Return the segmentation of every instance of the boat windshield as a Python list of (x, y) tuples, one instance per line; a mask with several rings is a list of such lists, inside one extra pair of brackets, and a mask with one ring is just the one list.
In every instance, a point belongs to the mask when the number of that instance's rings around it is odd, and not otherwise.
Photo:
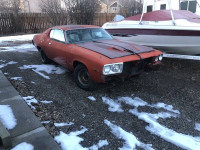
[(67, 30), (66, 33), (67, 41), (69, 44), (80, 43), (92, 41), (106, 40), (113, 39), (113, 38), (108, 32), (101, 28), (87, 28), (83, 29), (79, 29), (71, 30)]

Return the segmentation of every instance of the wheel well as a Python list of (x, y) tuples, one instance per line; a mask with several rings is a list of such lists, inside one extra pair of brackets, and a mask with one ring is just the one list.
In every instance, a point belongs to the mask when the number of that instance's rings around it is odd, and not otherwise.
[(37, 46), (38, 51), (40, 52), (41, 48), (42, 47)]
[(81, 64), (83, 65), (87, 68), (84, 64), (78, 61), (74, 61), (73, 66), (75, 70), (76, 66), (79, 66), (77, 65)]

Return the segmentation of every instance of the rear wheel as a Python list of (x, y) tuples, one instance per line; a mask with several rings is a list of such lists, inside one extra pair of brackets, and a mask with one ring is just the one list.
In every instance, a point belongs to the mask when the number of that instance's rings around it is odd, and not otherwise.
[(50, 63), (50, 59), (48, 58), (43, 50), (40, 50), (41, 58), (42, 62), (45, 64), (46, 64)]
[(85, 90), (90, 91), (94, 90), (96, 88), (96, 84), (90, 77), (89, 73), (87, 69), (84, 65), (80, 64), (75, 68), (74, 74), (76, 83), (80, 88)]

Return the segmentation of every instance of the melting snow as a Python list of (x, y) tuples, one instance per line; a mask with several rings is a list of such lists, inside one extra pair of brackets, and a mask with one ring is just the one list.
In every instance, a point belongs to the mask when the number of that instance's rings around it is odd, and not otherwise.
[(53, 103), (53, 101), (48, 101), (44, 100), (46, 101), (39, 101), (42, 103), (46, 104)]
[(89, 148), (89, 150), (97, 150), (102, 147), (109, 145), (108, 141), (106, 140), (101, 140), (97, 143), (99, 144), (94, 145)]
[(13, 77), (9, 79), (16, 80), (22, 81), (22, 77)]
[(49, 124), (51, 122), (49, 121), (41, 121), (42, 124)]
[[(144, 112), (140, 113), (136, 110), (138, 109), (133, 109), (135, 110), (130, 110), (130, 113), (134, 114), (136, 116), (140, 119), (150, 124), (146, 127), (146, 131), (147, 130), (153, 134), (159, 136), (167, 141), (172, 143), (184, 149), (188, 149), (199, 150), (200, 148), (200, 140), (197, 139), (192, 136), (183, 134), (181, 133), (176, 133), (178, 132), (171, 130), (173, 129), (168, 129), (168, 128), (162, 125), (157, 122), (157, 119), (161, 117), (157, 116), (158, 117), (152, 117), (151, 114), (145, 113)], [(168, 115), (168, 119), (169, 118), (172, 116)], [(155, 116), (157, 115), (155, 114), (154, 114)]]
[(88, 99), (92, 101), (96, 101), (96, 98), (92, 96), (89, 96)]
[(10, 150), (34, 150), (34, 149), (33, 145), (29, 144), (25, 142), (22, 143), (18, 145), (12, 149)]
[[(129, 110), (130, 113), (136, 116), (140, 119), (148, 123), (150, 125), (145, 128), (152, 134), (154, 134), (162, 138), (167, 141), (172, 143), (184, 149), (188, 149), (199, 150), (200, 148), (200, 138), (198, 137), (194, 137), (190, 135), (186, 135), (181, 133), (179, 133), (160, 124), (157, 120), (160, 118), (164, 119), (173, 117), (177, 117), (181, 114), (178, 110), (174, 110), (172, 105), (168, 105), (163, 103), (151, 104), (149, 104), (139, 98), (124, 97), (120, 97), (116, 102), (113, 99), (106, 98), (107, 103), (106, 104), (112, 102), (110, 103), (117, 103), (117, 109), (118, 108), (122, 109), (121, 108), (121, 104), (118, 103), (117, 102), (125, 102), (123, 103), (136, 107), (133, 109)], [(164, 109), (169, 112), (160, 112), (156, 114), (147, 113), (143, 112), (138, 112), (138, 107), (140, 106), (146, 106), (156, 108), (156, 109), (160, 109), (160, 108)], [(113, 125), (112, 133), (113, 131), (116, 135), (117, 133), (116, 133), (119, 129), (119, 128), (108, 121), (105, 121), (106, 124), (111, 126), (112, 127)], [(196, 124), (195, 127), (196, 130), (200, 130), (200, 124)], [(122, 133), (118, 134), (119, 135), (123, 137), (123, 136)], [(128, 135), (124, 136), (124, 137), (128, 137)]]
[(185, 55), (172, 54), (168, 54), (164, 53), (163, 56), (168, 58), (172, 58), (185, 59), (196, 60), (200, 60), (200, 56), (197, 56)]
[(17, 62), (13, 61), (11, 61), (5, 64), (1, 64), (0, 66), (0, 69), (9, 65), (13, 64), (17, 64)]
[(121, 109), (121, 104), (118, 103), (109, 98), (105, 97), (102, 97), (102, 101), (109, 106), (108, 110), (112, 112), (123, 112), (122, 107)]
[(195, 130), (196, 130), (200, 131), (200, 123), (196, 123), (195, 126)]
[(133, 100), (131, 97), (119, 97), (118, 100), (127, 104), (131, 106), (140, 107), (138, 106), (143, 106), (147, 105), (147, 102), (146, 102), (141, 99), (137, 97), (136, 96)]
[[(22, 44), (17, 46), (13, 46), (9, 47), (11, 46), (5, 47), (0, 47), (0, 52), (7, 52), (9, 51), (22, 52), (22, 53), (32, 51), (37, 51), (37, 49), (33, 46), (35, 45), (29, 44)], [(2, 51), (1, 50), (2, 48)]]
[(28, 35), (24, 35), (12, 36), (0, 37), (0, 42), (13, 41), (31, 41), (33, 39), (34, 35), (37, 35), (35, 34), (26, 34)]
[(156, 103), (158, 104), (148, 105), (151, 107), (158, 108), (162, 108), (166, 110), (170, 111), (174, 113), (180, 114), (180, 113), (178, 110), (174, 110), (172, 105), (168, 105), (163, 103)]
[(70, 123), (54, 123), (54, 126), (58, 127), (69, 126), (73, 125), (75, 123), (72, 122), (68, 122)]
[(80, 141), (81, 142), (85, 140), (77, 136), (80, 135), (86, 132), (88, 130), (84, 127), (81, 127), (83, 128), (79, 131), (72, 132), (68, 134), (64, 133), (65, 132), (60, 132), (60, 135), (55, 137), (55, 141), (61, 145), (62, 150), (98, 150), (100, 148), (109, 144), (107, 140), (101, 140), (96, 144), (88, 148), (85, 148), (80, 145)]
[(31, 104), (33, 103), (37, 104), (38, 102), (33, 96), (29, 96), (27, 97), (23, 97), (23, 98), (27, 104), (28, 105), (33, 109), (35, 109), (35, 107)]
[(0, 120), (4, 126), (8, 129), (14, 129), (17, 124), (17, 120), (16, 120), (12, 110), (10, 106), (8, 105), (0, 105), (0, 111), (1, 109), (0, 114)]
[(113, 124), (109, 121), (108, 120), (104, 120), (104, 123), (110, 128), (112, 132), (117, 138), (122, 139), (125, 141), (125, 142), (122, 148), (120, 148), (118, 149), (125, 150), (132, 150), (136, 148), (136, 146), (143, 148), (146, 150), (151, 150), (153, 149), (150, 144), (145, 144), (141, 142), (131, 133), (129, 133), (124, 130), (120, 127), (117, 126)]
[(88, 130), (84, 127), (81, 127), (83, 128), (79, 131), (72, 132), (68, 134), (63, 133), (65, 132), (60, 132), (60, 135), (55, 137), (55, 139), (54, 137), (55, 141), (61, 145), (62, 150), (79, 150), (79, 149), (83, 150), (87, 150), (88, 149), (83, 147), (80, 145), (80, 141), (81, 142), (85, 139), (83, 139), (77, 136), (80, 135), (86, 132)]
[(50, 77), (43, 74), (42, 72), (46, 72), (48, 74), (63, 74), (67, 72), (67, 70), (62, 67), (57, 67), (54, 65), (25, 65), (22, 67), (18, 67), (21, 69), (31, 69), (35, 72), (40, 75), (44, 78), (46, 79), (50, 79)]

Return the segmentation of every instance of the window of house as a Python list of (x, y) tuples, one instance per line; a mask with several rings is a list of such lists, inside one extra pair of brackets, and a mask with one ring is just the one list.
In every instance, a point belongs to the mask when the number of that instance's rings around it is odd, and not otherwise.
[(151, 12), (153, 9), (153, 5), (149, 5), (148, 7), (147, 5), (147, 12)]
[(58, 29), (54, 29), (56, 30), (51, 30), (50, 34), (50, 38), (51, 38), (57, 41), (61, 42), (65, 42), (65, 39), (63, 31)]
[(160, 6), (160, 10), (166, 10), (166, 4), (161, 4)]
[[(194, 13), (196, 12), (197, 2), (195, 1), (189, 1), (189, 4), (188, 1), (183, 1), (185, 2), (181, 2), (181, 10), (187, 10), (188, 9), (190, 11)], [(189, 5), (189, 6), (188, 7), (188, 5)]]
[(116, 7), (112, 7), (113, 12), (114, 11), (117, 11), (117, 8)]

